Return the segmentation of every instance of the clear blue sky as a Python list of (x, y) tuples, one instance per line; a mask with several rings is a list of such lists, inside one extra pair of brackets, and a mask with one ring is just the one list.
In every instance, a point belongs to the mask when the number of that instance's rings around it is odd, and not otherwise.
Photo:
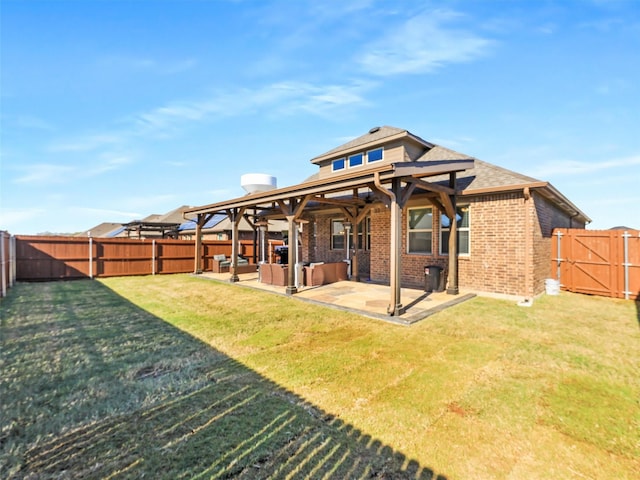
[(551, 183), (593, 219), (590, 229), (623, 225), (640, 228), (640, 0), (477, 1), (189, 1), (2, 1), (1, 6), (1, 193), (0, 228), (15, 234), (83, 231), (103, 221), (125, 222), (185, 205), (201, 205), (243, 195), (239, 176), (256, 171), (276, 175), (280, 187), (298, 183), (316, 171), (308, 160), (380, 124), (405, 128), (425, 139)]

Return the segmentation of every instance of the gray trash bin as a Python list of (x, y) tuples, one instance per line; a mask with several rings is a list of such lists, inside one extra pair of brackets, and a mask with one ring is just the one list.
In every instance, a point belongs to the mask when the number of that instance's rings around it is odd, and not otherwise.
[(424, 266), (425, 284), (425, 292), (439, 292), (443, 291), (443, 285), (442, 267), (438, 266), (430, 265)]

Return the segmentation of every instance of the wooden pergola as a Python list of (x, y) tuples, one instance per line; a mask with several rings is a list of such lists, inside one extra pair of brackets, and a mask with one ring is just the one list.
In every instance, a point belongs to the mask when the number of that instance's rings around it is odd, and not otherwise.
[[(239, 250), (238, 225), (242, 217), (257, 230), (259, 221), (271, 218), (285, 218), (288, 223), (289, 240), (295, 239), (297, 231), (296, 224), (303, 222), (302, 213), (337, 208), (344, 212), (345, 220), (356, 227), (369, 212), (373, 204), (364, 197), (371, 192), (375, 199), (390, 208), (390, 300), (387, 310), (389, 315), (397, 316), (403, 313), (400, 282), (401, 260), (402, 210), (414, 192), (424, 193), (434, 205), (450, 218), (448, 285), (447, 294), (458, 294), (458, 265), (456, 221), (456, 174), (473, 167), (473, 159), (454, 159), (433, 161), (392, 163), (364, 170), (319, 179), (288, 187), (276, 189), (186, 210), (184, 216), (196, 221), (196, 235), (194, 273), (202, 273), (202, 251), (201, 236), (202, 226), (216, 213), (226, 213), (232, 222), (232, 257), (230, 269), (230, 282), (238, 281), (236, 264)], [(286, 294), (297, 294), (295, 282), (295, 267), (298, 262), (297, 247), (289, 250)], [(429, 177), (448, 175), (448, 185), (429, 182)], [(353, 279), (358, 280), (357, 253), (352, 260), (352, 272), (356, 272)], [(357, 245), (357, 227), (350, 231), (352, 244)]]

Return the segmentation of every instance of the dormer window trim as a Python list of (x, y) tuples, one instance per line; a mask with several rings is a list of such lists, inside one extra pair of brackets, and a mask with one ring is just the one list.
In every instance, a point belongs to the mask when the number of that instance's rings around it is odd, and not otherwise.
[(346, 163), (346, 159), (345, 157), (341, 157), (341, 158), (333, 160), (331, 164), (332, 166), (332, 172), (341, 171), (346, 169), (347, 167)]
[(364, 153), (360, 152), (349, 156), (349, 163), (347, 167), (352, 168), (364, 165), (365, 162), (364, 157)]
[[(367, 164), (382, 161), (384, 160), (384, 149), (383, 147), (379, 147), (374, 149), (369, 150), (366, 152)], [(373, 152), (375, 157), (377, 157), (378, 150), (380, 153), (379, 158), (371, 159), (372, 154)]]
[(384, 160), (384, 147), (378, 147), (376, 148), (359, 152), (346, 156), (335, 159), (331, 161), (331, 172), (341, 172), (348, 169), (357, 168), (373, 163), (377, 163)]

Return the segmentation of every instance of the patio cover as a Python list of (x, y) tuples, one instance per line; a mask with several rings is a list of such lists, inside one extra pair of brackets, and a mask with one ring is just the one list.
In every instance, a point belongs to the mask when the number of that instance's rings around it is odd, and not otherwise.
[[(390, 302), (387, 310), (390, 315), (401, 315), (404, 310), (400, 296), (402, 210), (415, 190), (426, 192), (432, 202), (451, 219), (451, 234), (449, 238), (449, 277), (447, 293), (458, 294), (456, 223), (456, 173), (473, 168), (474, 162), (473, 158), (447, 160), (405, 162), (393, 163), (318, 179), (287, 187), (251, 194), (241, 197), (185, 210), (184, 217), (196, 221), (196, 238), (194, 268), (195, 273), (202, 273), (202, 257), (201, 234), (202, 227), (216, 213), (225, 213), (233, 223), (231, 281), (238, 281), (235, 259), (238, 255), (238, 224), (243, 217), (257, 229), (256, 218), (285, 218), (288, 223), (289, 239), (296, 238), (296, 226), (304, 212), (338, 207), (344, 212), (346, 220), (357, 226), (373, 206), (361, 195), (370, 191), (377, 200), (385, 204), (391, 211), (390, 241)], [(295, 284), (295, 266), (297, 262), (297, 249), (291, 249), (288, 261), (288, 283), (285, 293), (292, 294), (297, 292)], [(449, 186), (431, 183), (424, 179), (443, 174), (449, 174)], [(357, 228), (352, 228), (352, 233), (354, 244), (357, 240)], [(357, 262), (351, 270), (357, 272)]]

